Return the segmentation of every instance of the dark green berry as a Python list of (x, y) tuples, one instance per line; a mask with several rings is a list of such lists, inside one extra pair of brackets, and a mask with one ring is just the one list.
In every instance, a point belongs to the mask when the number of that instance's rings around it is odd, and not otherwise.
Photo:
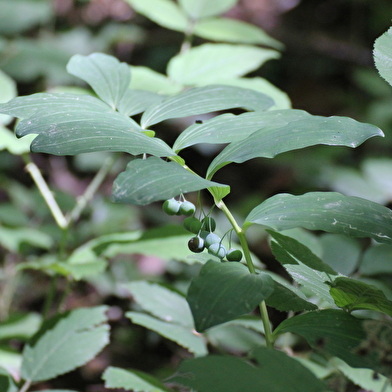
[(214, 233), (208, 232), (208, 234), (205, 238), (205, 247), (208, 248), (213, 244), (215, 243), (219, 243), (221, 242), (221, 238), (217, 235)]
[(192, 233), (197, 234), (199, 233), (201, 229), (202, 223), (201, 221), (194, 217), (188, 217), (184, 219), (183, 224), (184, 228), (188, 231)]
[(204, 249), (204, 241), (201, 237), (197, 236), (192, 238), (191, 238), (188, 243), (188, 249), (195, 253), (201, 253)]
[(218, 257), (222, 259), (225, 257), (227, 252), (225, 247), (220, 243), (213, 243), (208, 249), (208, 253)]
[(164, 212), (169, 215), (174, 215), (179, 211), (180, 205), (181, 203), (175, 199), (174, 198), (170, 198), (172, 199), (169, 199), (164, 202), (162, 207)]
[(203, 230), (205, 230), (211, 232), (215, 231), (216, 227), (216, 223), (215, 220), (211, 217), (204, 217), (202, 221), (202, 226)]
[(180, 204), (179, 211), (180, 215), (190, 216), (194, 214), (196, 210), (196, 208), (194, 204), (188, 201), (186, 201)]
[(231, 249), (227, 252), (226, 257), (226, 259), (229, 261), (237, 261), (235, 262), (241, 261), (243, 255), (241, 250), (237, 249)]

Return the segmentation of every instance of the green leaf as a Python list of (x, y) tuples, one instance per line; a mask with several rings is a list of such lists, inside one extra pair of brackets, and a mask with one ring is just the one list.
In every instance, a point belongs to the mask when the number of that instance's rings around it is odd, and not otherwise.
[(131, 66), (131, 79), (130, 88), (134, 90), (143, 90), (159, 94), (166, 94), (168, 95), (180, 93), (184, 87), (182, 85), (178, 84), (165, 76), (149, 68), (141, 66)]
[(306, 310), (313, 310), (318, 309), (316, 305), (306, 300), (303, 294), (299, 290), (292, 286), (287, 283), (279, 282), (278, 283), (275, 279), (274, 284), (274, 291), (266, 300), (267, 305), (276, 309), (280, 311), (291, 311), (298, 312)]
[(299, 227), (303, 227), (310, 230), (321, 230), (338, 234), (343, 234), (355, 237), (370, 237), (379, 242), (392, 242), (392, 229), (391, 225), (392, 213), (388, 208), (367, 200), (351, 196), (346, 196), (333, 192), (311, 192), (300, 196), (295, 196), (288, 194), (279, 194), (268, 199), (253, 209), (247, 217), (244, 227), (255, 223), (267, 226), (279, 231)]
[(392, 27), (387, 31), (383, 35), (376, 39), (374, 46), (374, 50), (373, 54), (374, 56), (375, 64), (381, 76), (392, 86)]
[(155, 22), (163, 27), (174, 30), (184, 32), (189, 24), (186, 16), (179, 6), (170, 0), (125, 0), (131, 5), (134, 10)]
[(392, 274), (392, 246), (385, 244), (379, 244), (371, 246), (367, 249), (363, 255), (361, 262), (359, 266), (359, 274), (364, 275)]
[(372, 125), (358, 122), (350, 118), (342, 117), (329, 117), (313, 116), (306, 112), (298, 110), (286, 110), (282, 111), (274, 111), (269, 115), (276, 115), (277, 125), (263, 126), (258, 130), (242, 141), (230, 144), (213, 160), (208, 170), (208, 178), (211, 178), (214, 173), (222, 167), (232, 162), (241, 163), (254, 158), (259, 157), (272, 158), (281, 153), (314, 145), (323, 144), (327, 145), (340, 146), (355, 147), (371, 137), (384, 135), (380, 129)]
[(150, 126), (168, 119), (185, 117), (222, 110), (234, 108), (242, 108), (253, 111), (260, 110), (265, 110), (273, 105), (273, 101), (265, 95), (252, 90), (229, 86), (213, 85), (208, 86), (193, 88), (178, 95), (166, 98), (161, 104), (152, 106), (145, 111), (141, 120), (141, 124), (144, 129)]
[(268, 127), (276, 125), (279, 123), (284, 124), (280, 119), (279, 115), (273, 114), (277, 112), (251, 112), (238, 115), (229, 113), (217, 116), (200, 124), (195, 123), (184, 130), (179, 136), (173, 145), (173, 149), (177, 152), (185, 148), (193, 145), (202, 143), (219, 144), (237, 142), (246, 138), (256, 131), (263, 127)]
[(53, 9), (50, 2), (44, 1), (13, 0), (11, 1), (5, 0), (1, 0), (0, 5), (1, 10), (0, 17), (0, 35), (12, 35), (20, 33), (40, 24), (48, 23), (53, 16)]
[(305, 287), (307, 291), (309, 291), (315, 295), (320, 299), (325, 300), (331, 304), (335, 304), (329, 293), (329, 288), (325, 281), (331, 280), (330, 279), (329, 275), (324, 272), (319, 271), (309, 267), (298, 260), (297, 260), (281, 246), (275, 242), (271, 242), (271, 250), (276, 258), (285, 268), (294, 280)]
[(392, 301), (388, 300), (383, 292), (374, 286), (368, 284), (351, 278), (341, 277), (337, 277), (330, 285), (330, 293), (334, 300), (336, 305), (349, 311), (364, 309), (372, 310), (384, 313), (392, 317)]
[(267, 230), (271, 237), (291, 256), (296, 259), (300, 261), (305, 265), (312, 269), (323, 272), (333, 275), (337, 275), (337, 272), (333, 270), (330, 266), (326, 264), (318, 257), (314, 253), (310, 251), (310, 249), (293, 238), (284, 235), (280, 233), (275, 232), (271, 230)]
[(25, 136), (21, 139), (17, 139), (15, 135), (5, 127), (0, 124), (0, 150), (7, 149), (11, 153), (16, 155), (20, 155), (26, 153), (30, 151), (30, 146), (32, 142), (36, 136), (35, 134)]
[(227, 11), (235, 5), (239, 0), (214, 0), (213, 2), (206, 0), (179, 0), (179, 3), (182, 9), (194, 20), (200, 19), (206, 17), (220, 14)]
[(32, 312), (27, 314), (21, 315), (12, 315), (8, 320), (3, 320), (0, 326), (0, 340), (4, 340), (14, 338), (23, 339), (27, 339), (31, 337), (38, 330), (40, 326), (42, 321), (42, 317), (37, 313)]
[(175, 342), (197, 356), (205, 356), (208, 352), (203, 337), (191, 328), (159, 320), (146, 314), (135, 312), (127, 312), (126, 315), (134, 323), (142, 326), (156, 332), (166, 338)]
[(0, 226), (0, 245), (12, 252), (16, 253), (20, 251), (20, 247), (24, 244), (28, 244), (38, 248), (44, 249), (48, 249), (52, 246), (53, 242), (52, 238), (48, 235), (36, 229), (30, 228), (29, 227), (23, 228), (9, 228)]
[(175, 162), (167, 162), (155, 157), (151, 157), (146, 159), (135, 159), (128, 164), (125, 172), (121, 173), (113, 183), (112, 198), (113, 202), (129, 203), (139, 205), (146, 205), (155, 201), (168, 199), (179, 195), (213, 186), (220, 186), (225, 187), (227, 186), (206, 180), (188, 171)]
[(83, 365), (96, 356), (109, 341), (109, 326), (105, 323), (107, 319), (105, 315), (106, 306), (99, 306), (101, 307), (83, 308), (77, 309), (67, 314), (56, 322), (52, 328), (43, 331), (43, 335), (38, 335), (38, 340), (34, 340), (25, 346), (23, 352), (23, 359), (21, 373), (22, 378), (27, 381), (34, 382), (47, 380), (70, 371), (78, 367)]
[(332, 267), (338, 272), (344, 275), (349, 275), (356, 269), (361, 253), (361, 246), (357, 240), (346, 236), (335, 234), (324, 234), (319, 237), (319, 241), (322, 246), (322, 258), (324, 262)]
[(4, 392), (16, 392), (19, 390), (18, 389), (15, 382), (12, 377), (7, 371), (7, 370), (1, 367), (0, 368), (0, 390)]
[(125, 288), (131, 292), (133, 298), (141, 307), (144, 311), (148, 312), (164, 321), (181, 325), (187, 327), (193, 327), (193, 319), (187, 302), (185, 297), (163, 286), (145, 281), (136, 281), (124, 285)]
[(259, 303), (267, 298), (274, 291), (274, 282), (270, 276), (262, 273), (258, 275), (250, 274), (246, 267), (239, 263), (220, 263), (213, 261), (209, 261), (201, 268), (199, 276), (193, 279), (189, 288), (187, 296), (187, 300), (191, 309), (197, 331), (202, 332), (211, 327), (234, 319), (252, 311)]
[(102, 377), (105, 382), (105, 388), (112, 388), (116, 389), (119, 388), (127, 390), (131, 390), (135, 392), (170, 392), (159, 380), (150, 375), (140, 371), (132, 370), (127, 370), (120, 368), (110, 366), (103, 373)]
[(208, 18), (198, 21), (195, 27), (194, 34), (203, 38), (215, 41), (220, 41), (227, 42), (270, 46), (280, 50), (283, 49), (283, 44), (269, 36), (266, 32), (257, 26), (238, 20), (234, 19), (215, 17)]
[(258, 364), (254, 365), (240, 358), (226, 356), (210, 355), (202, 358), (190, 359), (183, 361), (174, 377), (170, 378), (169, 381), (183, 385), (199, 392), (253, 392), (257, 391), (274, 392), (318, 392), (326, 390), (323, 382), (317, 379), (310, 371), (297, 361), (280, 351), (261, 347), (252, 352)]
[[(12, 78), (11, 78), (6, 74), (2, 71), (0, 69), (0, 103), (8, 102), (8, 101), (17, 96), (17, 93), (16, 84)], [(5, 125), (9, 123), (12, 119), (12, 117), (4, 115), (0, 115), (0, 125), (4, 124)]]
[(17, 124), (16, 133), (19, 138), (28, 134), (38, 134), (31, 144), (32, 151), (49, 153), (57, 155), (73, 155), (86, 152), (101, 151), (120, 151), (135, 155), (146, 153), (159, 156), (170, 156), (175, 154), (162, 140), (146, 136), (136, 122), (125, 116), (111, 109), (104, 103), (98, 99), (87, 95), (57, 94), (40, 93), (29, 96), (16, 98), (7, 103), (0, 106), (0, 112), (24, 119)]
[(274, 334), (275, 337), (288, 332), (295, 333), (304, 337), (309, 343), (314, 348), (323, 350), (331, 355), (339, 357), (353, 367), (374, 367), (376, 363), (374, 359), (367, 355), (359, 355), (360, 351), (361, 345), (366, 338), (366, 333), (363, 325), (364, 320), (358, 319), (341, 310), (336, 310), (329, 309), (325, 310), (321, 310), (300, 315), (285, 320), (275, 329)]
[(100, 53), (93, 53), (88, 56), (74, 55), (67, 64), (67, 71), (71, 74), (78, 77), (88, 83), (93, 89), (97, 95), (113, 109), (117, 108), (124, 95), (127, 91), (130, 83), (130, 67), (125, 63), (120, 63), (115, 57)]
[(202, 84), (216, 84), (216, 79), (228, 79), (242, 76), (257, 69), (268, 60), (279, 58), (279, 52), (270, 49), (260, 48), (254, 46), (223, 44), (204, 44), (193, 48), (186, 52), (179, 54), (171, 59), (168, 64), (167, 73), (169, 77), (179, 83), (187, 85)]
[(333, 358), (328, 362), (340, 371), (349, 379), (355, 384), (360, 387), (364, 390), (369, 391), (392, 392), (392, 386), (386, 377), (385, 377), (380, 374), (375, 374), (374, 370), (370, 369), (360, 368), (353, 368), (348, 365), (343, 361), (338, 358)]
[(139, 90), (127, 90), (118, 105), (118, 111), (126, 116), (132, 116), (143, 112), (150, 106), (159, 104), (165, 97), (152, 92)]

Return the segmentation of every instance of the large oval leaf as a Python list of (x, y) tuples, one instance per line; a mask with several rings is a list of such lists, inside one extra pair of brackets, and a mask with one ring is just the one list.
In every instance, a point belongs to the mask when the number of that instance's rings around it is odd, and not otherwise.
[(185, 85), (206, 84), (212, 84), (216, 83), (216, 79), (231, 78), (239, 77), (257, 69), (268, 60), (277, 58), (281, 55), (277, 51), (253, 46), (224, 44), (204, 44), (193, 48), (186, 52), (179, 54), (171, 59), (167, 68), (167, 73), (170, 78), (175, 81)]
[(278, 231), (300, 227), (312, 230), (318, 230), (357, 237), (370, 237), (379, 242), (392, 243), (392, 211), (388, 208), (373, 202), (353, 196), (345, 196), (339, 193), (331, 192), (312, 192), (299, 196), (295, 196), (288, 194), (279, 194), (268, 199), (252, 210), (246, 219), (245, 227), (255, 223), (270, 227)]
[(155, 157), (151, 157), (147, 159), (137, 159), (130, 162), (127, 166), (126, 171), (120, 174), (113, 183), (112, 200), (116, 202), (140, 205), (145, 205), (158, 200), (163, 200), (190, 192), (214, 186), (223, 187), (228, 186), (206, 180), (190, 172), (175, 162), (167, 162)]
[[(355, 147), (362, 143), (369, 138), (375, 136), (384, 136), (383, 132), (377, 127), (372, 125), (358, 122), (350, 118), (342, 117), (328, 117), (314, 116), (304, 111), (293, 110), (271, 111), (271, 115), (275, 114), (277, 122), (276, 126), (263, 126), (258, 130), (242, 141), (230, 144), (214, 159), (209, 168), (207, 177), (211, 178), (215, 172), (224, 166), (232, 162), (241, 163), (257, 157), (261, 157), (272, 158), (278, 154), (285, 152), (310, 146), (320, 144), (339, 146)], [(286, 123), (282, 127), (282, 121)]]
[(179, 0), (180, 5), (193, 20), (195, 20), (222, 13), (228, 10), (236, 4), (238, 0), (216, 0), (212, 1), (208, 0)]
[(195, 323), (195, 327), (197, 331), (202, 332), (211, 327), (234, 319), (252, 311), (262, 301), (267, 298), (274, 290), (274, 282), (269, 275), (262, 273), (258, 275), (250, 274), (247, 268), (243, 265), (239, 263), (221, 263), (213, 261), (208, 261), (202, 268), (198, 277), (193, 279), (189, 288), (187, 298)]
[(71, 74), (80, 78), (88, 83), (93, 89), (97, 95), (113, 109), (117, 108), (120, 101), (127, 90), (130, 83), (130, 68), (128, 64), (119, 62), (115, 57), (100, 53), (94, 53), (88, 56), (74, 55), (67, 64), (67, 71)]
[(142, 117), (141, 122), (142, 128), (146, 128), (152, 125), (168, 119), (184, 117), (233, 108), (242, 108), (253, 111), (262, 110), (266, 110), (274, 104), (271, 98), (261, 93), (247, 89), (237, 87), (218, 85), (211, 85), (209, 86), (193, 88), (178, 95), (166, 98), (161, 104), (154, 105), (146, 110)]
[(61, 94), (51, 94), (41, 93), (14, 99), (7, 103), (0, 106), (0, 111), (22, 119), (16, 127), (16, 135), (20, 137), (30, 134), (38, 134), (31, 145), (32, 151), (49, 153), (57, 155), (73, 155), (86, 152), (101, 151), (119, 151), (137, 155), (145, 153), (158, 156), (170, 156), (175, 155), (172, 149), (161, 140), (146, 136), (136, 122), (112, 109), (105, 103), (94, 97), (85, 95)]

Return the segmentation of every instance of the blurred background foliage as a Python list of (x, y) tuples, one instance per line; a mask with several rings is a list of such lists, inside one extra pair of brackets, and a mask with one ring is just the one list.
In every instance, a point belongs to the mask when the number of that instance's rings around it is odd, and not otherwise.
[[(390, 0), (242, 0), (224, 16), (249, 22), (262, 28), (271, 36), (284, 44), (281, 59), (269, 61), (250, 75), (264, 77), (289, 95), (293, 107), (324, 116), (343, 115), (379, 126), (387, 136), (369, 141), (357, 149), (316, 147), (283, 154), (272, 160), (257, 160), (223, 169), (215, 179), (224, 183), (228, 177), (233, 189), (227, 201), (240, 217), (261, 200), (279, 192), (298, 194), (311, 190), (335, 190), (348, 195), (360, 196), (387, 205), (392, 202), (392, 161), (390, 157), (392, 142), (392, 90), (378, 75), (373, 63), (372, 51), (374, 40), (390, 27), (392, 8)], [(146, 66), (164, 74), (168, 60), (179, 51), (183, 38), (181, 33), (162, 28), (134, 11), (125, 0), (0, 0), (0, 99), (2, 103), (17, 95), (25, 95), (43, 91), (64, 91), (83, 87), (77, 79), (66, 72), (66, 65), (72, 54), (109, 53), (132, 65)], [(74, 281), (65, 305), (68, 308), (105, 302), (112, 305), (113, 340), (110, 348), (84, 368), (56, 380), (50, 387), (61, 386), (64, 378), (74, 377), (75, 388), (92, 392), (101, 390), (93, 384), (107, 365), (136, 368), (162, 375), (189, 354), (172, 343), (141, 327), (130, 327), (120, 310), (129, 308), (129, 294), (121, 290), (121, 283), (142, 277), (174, 285), (180, 291), (185, 291), (196, 266), (173, 262), (170, 257), (143, 256), (136, 252), (131, 255), (115, 255), (106, 273), (88, 278), (88, 282)], [(33, 269), (24, 274), (17, 274), (16, 265), (23, 261), (43, 260), (56, 242), (61, 241), (61, 232), (54, 223), (46, 206), (24, 169), (25, 163), (17, 153), (5, 150), (3, 144), (6, 133), (0, 134), (0, 234), (1, 277), (0, 320), (8, 320), (12, 309), (21, 312), (40, 311), (49, 285), (49, 277)], [(111, 204), (109, 198), (113, 179), (124, 167), (128, 158), (124, 156), (118, 160), (108, 178), (72, 230), (68, 248), (74, 249), (90, 239), (106, 234), (162, 227), (168, 221), (158, 204), (143, 208)], [(392, 251), (384, 245), (361, 256), (361, 251), (368, 243), (323, 235), (317, 240), (302, 233), (301, 240), (315, 247), (347, 274), (361, 272), (370, 282), (381, 285), (391, 300), (392, 270), (380, 261), (372, 270), (372, 261), (392, 258)], [(105, 158), (104, 154), (85, 154), (71, 158), (35, 154), (33, 159), (42, 170), (63, 210), (71, 210), (76, 198), (82, 194)], [(0, 335), (0, 357), (17, 368), (19, 347), (34, 329), (38, 319), (28, 319), (30, 331), (13, 343), (14, 352), (2, 343), (8, 338)], [(250, 232), (252, 249), (273, 271), (283, 272), (272, 259), (261, 233)], [(217, 150), (210, 148), (190, 149), (184, 152), (190, 165), (205, 169)], [(159, 131), (170, 142), (186, 124), (179, 120), (163, 124)], [(241, 351), (260, 343), (252, 330), (246, 340), (232, 350)], [(3, 119), (2, 124), (12, 130), (10, 119)], [(360, 258), (368, 261), (358, 270)], [(206, 41), (196, 37), (194, 46)], [(216, 338), (230, 342), (230, 335)], [(276, 311), (274, 316), (278, 321), (283, 317)], [(7, 230), (13, 230), (13, 236), (7, 236)], [(218, 225), (225, 226), (217, 215)], [(66, 287), (66, 279), (59, 284)], [(336, 264), (338, 256), (344, 259)]]

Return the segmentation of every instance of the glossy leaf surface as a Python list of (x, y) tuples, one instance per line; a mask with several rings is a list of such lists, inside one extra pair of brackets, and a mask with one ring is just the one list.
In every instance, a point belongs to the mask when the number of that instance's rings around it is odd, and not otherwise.
[(83, 308), (76, 309), (62, 318), (51, 328), (47, 330), (35, 342), (34, 340), (25, 346), (23, 352), (23, 359), (21, 372), (23, 379), (36, 382), (50, 379), (70, 371), (86, 363), (97, 355), (101, 350), (109, 341), (109, 326), (105, 323), (107, 319), (105, 315), (106, 307), (101, 305), (101, 307)]
[(198, 277), (193, 279), (189, 288), (187, 296), (187, 300), (191, 309), (197, 331), (202, 332), (211, 327), (234, 319), (240, 316), (250, 312), (263, 300), (267, 298), (274, 291), (274, 283), (271, 277), (266, 274), (260, 274), (258, 275), (250, 274), (246, 267), (239, 263), (221, 263), (213, 261), (208, 261), (202, 268)]
[(219, 44), (205, 44), (192, 48), (188, 52), (181, 53), (171, 59), (167, 68), (167, 74), (173, 80), (179, 83), (187, 85), (204, 84), (216, 84), (216, 79), (231, 78), (239, 77), (257, 69), (264, 63), (269, 60), (278, 58), (281, 54), (274, 50), (243, 45)]
[(272, 158), (281, 153), (306, 147), (321, 144), (336, 146), (356, 147), (371, 137), (376, 136), (383, 136), (383, 132), (375, 126), (368, 124), (358, 122), (350, 118), (344, 117), (329, 117), (313, 116), (306, 112), (296, 110), (273, 111), (272, 113), (276, 115), (277, 126), (263, 126), (258, 130), (242, 141), (230, 144), (217, 156), (211, 164), (208, 170), (208, 178), (211, 178), (214, 173), (222, 167), (232, 162), (239, 163), (258, 157)]
[(379, 242), (392, 243), (392, 213), (390, 209), (370, 201), (352, 196), (345, 196), (335, 192), (313, 192), (298, 196), (287, 194), (279, 194), (268, 199), (252, 210), (246, 219), (245, 227), (255, 223), (270, 227), (277, 231), (300, 227), (312, 230), (319, 230), (356, 237), (370, 237)]
[(155, 157), (151, 157), (147, 159), (135, 159), (128, 164), (125, 172), (121, 173), (116, 179), (113, 186), (112, 195), (113, 201), (141, 205), (145, 205), (158, 200), (165, 200), (179, 195), (213, 186), (217, 186), (226, 187), (226, 185), (219, 184), (214, 182), (208, 181), (188, 171), (175, 162), (167, 162)]
[(127, 370), (120, 368), (109, 366), (104, 372), (102, 377), (105, 382), (105, 387), (107, 388), (131, 390), (135, 392), (170, 392), (159, 380), (148, 374), (140, 371), (132, 370)]
[(211, 355), (203, 358), (189, 359), (181, 363), (177, 373), (169, 380), (201, 392), (253, 392), (257, 391), (276, 392), (320, 392), (326, 390), (323, 382), (317, 379), (315, 375), (297, 361), (280, 351), (261, 347), (252, 352), (257, 364), (253, 365), (243, 359), (235, 357)]
[(16, 127), (16, 134), (20, 137), (30, 134), (39, 134), (32, 143), (31, 148), (33, 152), (43, 152), (58, 155), (73, 155), (86, 152), (101, 151), (120, 151), (135, 155), (146, 153), (159, 156), (170, 156), (175, 154), (170, 147), (160, 140), (146, 136), (135, 121), (111, 109), (108, 105), (96, 98), (85, 95), (39, 93), (29, 96), (16, 98), (7, 103), (0, 106), (0, 111), (22, 119)]
[(88, 83), (93, 89), (97, 95), (113, 109), (117, 108), (127, 90), (130, 83), (130, 68), (128, 64), (119, 62), (115, 57), (100, 53), (94, 53), (88, 56), (76, 55), (72, 57), (67, 65), (67, 71), (71, 74), (78, 77)]
[(167, 98), (161, 103), (148, 108), (144, 113), (141, 120), (141, 124), (142, 128), (147, 128), (152, 125), (168, 119), (185, 117), (222, 110), (234, 108), (242, 108), (253, 111), (260, 110), (266, 110), (273, 105), (272, 99), (265, 95), (252, 90), (235, 87), (219, 85), (209, 85), (211, 86), (193, 88), (178, 95)]

